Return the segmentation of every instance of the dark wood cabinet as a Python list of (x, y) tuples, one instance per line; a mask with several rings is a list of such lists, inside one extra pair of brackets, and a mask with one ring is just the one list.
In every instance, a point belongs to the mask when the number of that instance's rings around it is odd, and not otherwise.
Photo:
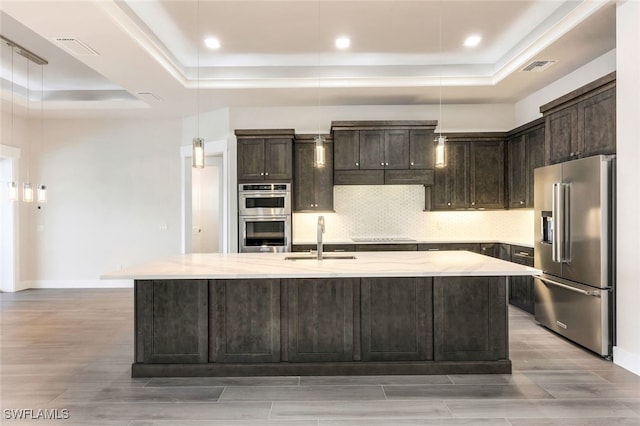
[[(530, 276), (513, 276), (509, 278), (509, 303), (529, 313), (534, 314), (534, 307), (535, 303), (534, 294), (534, 279)], [(534, 267), (533, 248), (515, 245), (511, 245), (510, 254), (510, 261), (516, 263), (532, 267)]]
[(334, 143), (334, 152), (335, 156), (334, 163), (334, 170), (358, 170), (360, 165), (360, 155), (359, 134), (357, 131), (347, 130), (336, 130), (332, 131)]
[(389, 184), (418, 184), (429, 185), (433, 183), (433, 131), (436, 121), (365, 121), (361, 122), (332, 122), (335, 160), (334, 165), (334, 184), (339, 185), (364, 184), (368, 185)]
[(356, 244), (356, 251), (364, 251), (362, 252), (371, 251), (417, 251), (417, 243), (370, 243), (366, 244)]
[(419, 251), (440, 251), (457, 250), (461, 250), (468, 251), (476, 253), (481, 253), (481, 243), (421, 243), (417, 245)]
[[(323, 252), (351, 252), (355, 251), (355, 244), (323, 244)], [(292, 252), (308, 252), (317, 250), (317, 244), (292, 244)]]
[(544, 166), (544, 141), (545, 136), (544, 119), (540, 119), (514, 130), (510, 135), (507, 145), (508, 158), (507, 162), (508, 202), (509, 208), (533, 208), (534, 168)]
[(354, 356), (353, 326), (354, 320), (354, 309), (353, 292), (359, 290), (360, 280), (356, 279), (295, 279), (282, 281), (287, 295), (287, 323), (282, 335), (287, 336), (287, 350), (289, 362), (307, 362), (352, 361)]
[(136, 348), (136, 361), (146, 363), (208, 363), (208, 280), (165, 280), (151, 281), (138, 280), (135, 287), (136, 321), (137, 325)]
[(378, 130), (363, 130), (357, 131), (359, 134), (359, 141), (360, 145), (359, 152), (359, 169), (371, 170), (384, 169), (385, 137), (384, 131)]
[(434, 140), (434, 131), (427, 129), (415, 129), (409, 131), (409, 139), (410, 143), (409, 148), (409, 167), (413, 170), (430, 170), (434, 169), (434, 153), (435, 149)]
[(482, 141), (470, 143), (470, 195), (469, 199), (471, 208), (494, 209), (505, 209), (505, 177), (504, 173), (505, 167), (504, 141), (498, 140), (496, 141)]
[(280, 361), (280, 279), (267, 279), (245, 280), (238, 280), (219, 280), (211, 281), (210, 296), (210, 304), (211, 308), (210, 319), (212, 326), (210, 338), (210, 362), (228, 363), (241, 362), (245, 363), (276, 362)]
[(434, 185), (430, 195), (433, 197), (432, 206), (432, 210), (446, 210), (465, 209), (470, 207), (469, 195), (469, 146), (468, 142), (454, 142), (448, 142), (446, 147), (447, 159), (446, 167), (435, 169)]
[(504, 301), (506, 297), (505, 277), (474, 277), (473, 281), (466, 277), (435, 277), (433, 283), (434, 359), (451, 361), (480, 360), (499, 360), (508, 358), (506, 306)]
[(398, 361), (421, 360), (433, 360), (432, 287), (432, 278), (361, 278), (361, 325), (362, 361), (379, 361), (394, 360)]
[(270, 129), (268, 130), (236, 130), (237, 144), (237, 170), (239, 182), (255, 182), (266, 181), (291, 182), (293, 172), (293, 143), (294, 131), (288, 129), (282, 130)]
[(574, 159), (601, 154), (615, 154), (616, 147), (616, 73), (613, 72), (540, 107), (540, 112), (544, 114), (546, 130), (545, 135), (545, 164), (553, 164)]
[(445, 147), (447, 160), (445, 168), (435, 168), (435, 182), (432, 188), (427, 188), (425, 210), (501, 209), (505, 208), (505, 166), (504, 133), (484, 134), (455, 134), (451, 135)]
[(321, 168), (315, 167), (314, 162), (315, 148), (314, 135), (297, 135), (294, 146), (293, 200), (293, 211), (298, 212), (311, 212), (316, 211), (333, 212), (333, 144), (328, 140), (324, 142), (325, 152), (325, 165)]

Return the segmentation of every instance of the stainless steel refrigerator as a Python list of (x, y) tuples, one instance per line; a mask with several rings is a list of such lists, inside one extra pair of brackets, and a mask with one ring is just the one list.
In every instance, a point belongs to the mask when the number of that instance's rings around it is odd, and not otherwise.
[(552, 330), (606, 358), (611, 357), (614, 340), (615, 238), (615, 157), (599, 155), (534, 169), (535, 241), (534, 266), (543, 271), (543, 275), (535, 279), (535, 317), (538, 322)]

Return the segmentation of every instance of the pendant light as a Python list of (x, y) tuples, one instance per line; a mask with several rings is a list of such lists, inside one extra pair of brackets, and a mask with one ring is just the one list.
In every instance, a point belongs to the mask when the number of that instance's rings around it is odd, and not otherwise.
[(320, 27), (321, 23), (320, 14), (320, 1), (318, 1), (317, 12), (318, 19), (317, 30), (317, 50), (318, 54), (317, 63), (318, 79), (317, 94), (318, 134), (314, 139), (315, 144), (314, 147), (314, 167), (319, 168), (323, 168), (326, 162), (325, 157), (325, 138), (320, 133), (320, 119), (321, 115), (320, 104), (320, 92), (321, 88), (320, 79), (320, 48), (321, 44), (320, 39)]
[[(438, 122), (439, 134), (434, 141), (435, 143), (435, 168), (444, 168), (446, 165), (446, 150), (445, 145), (448, 137), (442, 135), (442, 63), (440, 64), (439, 87), (439, 118)], [(441, 60), (442, 60), (442, 16), (441, 3), (440, 5), (439, 28), (439, 48)]]
[[(196, 19), (196, 95), (196, 133), (200, 134), (199, 117), (199, 102), (200, 80), (200, 70), (199, 63), (200, 65), (199, 50), (200, 39), (199, 22), (200, 13), (199, 6), (200, 4), (198, 0), (196, 3), (197, 8)], [(204, 168), (205, 164), (204, 139), (195, 136), (192, 141), (192, 168)]]
[[(15, 103), (14, 98), (15, 89), (14, 66), (14, 57), (17, 49), (18, 54), (26, 58), (27, 70), (27, 94), (26, 98), (27, 106), (27, 120), (29, 120), (30, 110), (30, 82), (31, 78), (30, 73), (30, 62), (41, 66), (41, 84), (40, 107), (40, 138), (44, 138), (43, 123), (43, 99), (44, 81), (43, 70), (48, 61), (16, 43), (1, 35), (0, 39), (11, 48), (11, 142), (13, 145), (14, 139), (14, 130), (15, 126), (14, 121), (14, 107)], [(30, 168), (29, 163), (30, 159), (30, 138), (27, 138), (26, 146), (27, 176), (26, 182), (22, 184), (22, 201), (30, 203), (35, 200), (36, 191), (30, 181)], [(7, 196), (9, 201), (18, 201), (18, 185), (16, 181), (10, 181), (7, 185)], [(37, 198), (39, 202), (45, 202), (47, 198), (46, 193), (46, 186), (43, 184), (38, 184)]]

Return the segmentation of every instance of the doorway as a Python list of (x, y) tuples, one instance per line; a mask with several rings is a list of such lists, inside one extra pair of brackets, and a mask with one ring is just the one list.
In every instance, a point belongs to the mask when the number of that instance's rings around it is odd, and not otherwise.
[(206, 253), (219, 252), (222, 245), (220, 229), (221, 209), (222, 204), (221, 200), (223, 192), (222, 187), (222, 156), (207, 156), (205, 160), (205, 167), (201, 169), (191, 168), (192, 178), (192, 203), (191, 216), (192, 224), (191, 253)]
[(8, 183), (14, 181), (14, 176), (17, 175), (17, 160), (19, 157), (19, 149), (12, 147), (0, 145), (0, 183), (3, 187), (0, 191), (0, 292), (16, 292), (17, 271), (16, 267), (17, 263), (16, 239), (17, 233), (16, 210), (16, 202), (9, 201), (8, 194)]
[(221, 252), (225, 253), (230, 251), (229, 216), (229, 161), (226, 141), (213, 141), (204, 143), (205, 153), (205, 167), (201, 169), (192, 169), (192, 146), (182, 146), (180, 150), (182, 166), (182, 253), (204, 253)]

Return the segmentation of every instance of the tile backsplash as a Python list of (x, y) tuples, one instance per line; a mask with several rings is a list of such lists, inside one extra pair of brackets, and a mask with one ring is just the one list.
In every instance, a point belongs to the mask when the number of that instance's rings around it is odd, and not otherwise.
[(407, 237), (419, 240), (434, 241), (464, 241), (495, 240), (533, 245), (533, 210), (528, 209), (485, 211), (424, 212), (424, 187), (420, 185), (401, 185), (371, 186), (334, 186), (334, 203), (335, 213), (294, 213), (293, 218), (293, 242), (306, 242), (315, 241), (317, 216), (324, 215), (326, 225), (325, 241), (348, 241), (354, 237)]

